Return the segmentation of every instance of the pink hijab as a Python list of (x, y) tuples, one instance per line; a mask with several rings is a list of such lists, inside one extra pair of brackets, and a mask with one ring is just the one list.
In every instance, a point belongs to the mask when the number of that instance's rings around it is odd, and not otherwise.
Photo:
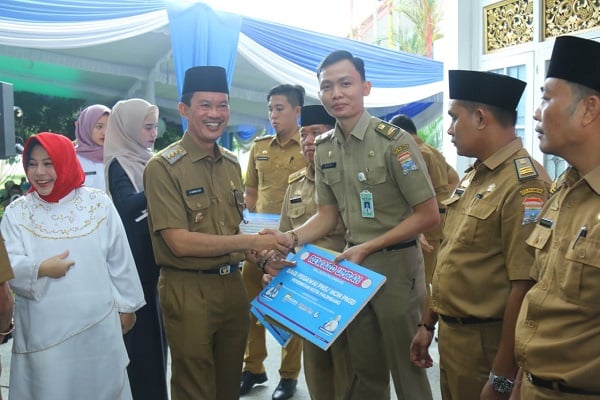
[[(58, 134), (47, 132), (42, 132), (28, 138), (25, 144), (23, 154), (23, 166), (26, 172), (30, 157), (32, 148), (38, 144), (42, 146), (48, 154), (51, 160), (57, 175), (53, 190), (49, 195), (39, 197), (48, 202), (55, 203), (64, 197), (74, 189), (83, 186), (85, 179), (85, 174), (77, 158), (72, 141), (65, 136)], [(34, 185), (31, 185), (30, 192), (35, 191)]]
[(95, 125), (99, 119), (101, 117), (105, 114), (110, 115), (110, 109), (104, 105), (96, 104), (88, 107), (83, 110), (75, 123), (76, 149), (77, 154), (86, 158), (94, 162), (101, 163), (103, 162), (103, 146), (98, 145), (92, 141), (92, 133)]

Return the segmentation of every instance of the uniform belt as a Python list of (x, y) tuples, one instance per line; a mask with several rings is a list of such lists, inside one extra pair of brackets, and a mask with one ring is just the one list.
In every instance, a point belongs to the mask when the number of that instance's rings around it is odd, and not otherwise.
[(165, 266), (162, 267), (165, 268), (177, 271), (187, 272), (199, 274), (212, 274), (216, 275), (225, 276), (230, 274), (240, 269), (239, 264), (234, 265), (224, 264), (215, 268), (206, 270), (186, 269), (177, 268)]
[(444, 208), (439, 208), (439, 212), (440, 214), (444, 214), (446, 213), (446, 209)]
[(439, 316), (445, 323), (454, 324), (483, 324), (488, 323), (499, 322), (503, 319), (492, 318), (488, 318), (484, 319), (473, 317), (467, 317), (461, 318), (448, 316), (439, 314)]
[(558, 381), (553, 381), (542, 379), (531, 374), (526, 371), (525, 375), (528, 380), (535, 386), (541, 387), (563, 393), (575, 394), (584, 395), (600, 395), (600, 392), (592, 392), (563, 385), (563, 384)]
[[(418, 245), (416, 240), (411, 240), (413, 241), (399, 243), (395, 245), (389, 246), (379, 250), (377, 251), (381, 251), (385, 252), (403, 249)], [(358, 245), (355, 243), (348, 242), (348, 246), (351, 247)]]

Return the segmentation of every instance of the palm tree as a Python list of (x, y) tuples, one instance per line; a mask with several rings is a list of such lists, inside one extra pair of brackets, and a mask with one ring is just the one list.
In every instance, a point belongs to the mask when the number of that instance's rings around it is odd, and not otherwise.
[(408, 18), (413, 24), (411, 31), (403, 30), (396, 32), (394, 40), (397, 44), (399, 49), (410, 53), (422, 55), (432, 59), (433, 55), (433, 42), (443, 36), (439, 31), (438, 26), (441, 19), (441, 8), (440, 1), (436, 0), (399, 0), (397, 5), (394, 10)]

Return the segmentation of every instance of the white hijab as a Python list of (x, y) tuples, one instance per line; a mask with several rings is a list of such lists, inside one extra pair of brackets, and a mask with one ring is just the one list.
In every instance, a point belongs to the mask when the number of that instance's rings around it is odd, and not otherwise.
[(114, 159), (117, 159), (129, 178), (137, 192), (143, 191), (143, 173), (146, 163), (153, 155), (152, 151), (143, 144), (141, 137), (141, 133), (147, 114), (154, 114), (158, 117), (158, 107), (142, 99), (135, 98), (117, 102), (113, 108), (107, 126), (104, 147), (104, 167), (107, 192), (110, 196), (108, 179), (109, 175), (109, 168)]

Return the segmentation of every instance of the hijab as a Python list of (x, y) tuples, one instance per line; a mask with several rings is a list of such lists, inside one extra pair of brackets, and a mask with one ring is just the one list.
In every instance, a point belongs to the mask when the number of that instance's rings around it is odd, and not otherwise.
[(107, 192), (109, 192), (108, 178), (110, 165), (116, 159), (124, 170), (137, 192), (143, 191), (143, 173), (146, 163), (153, 155), (152, 150), (146, 147), (141, 138), (141, 132), (147, 115), (154, 114), (158, 117), (158, 107), (142, 99), (135, 98), (117, 102), (113, 107), (106, 131), (104, 150), (104, 167)]
[[(24, 148), (23, 166), (26, 172), (31, 156), (31, 151), (35, 145), (41, 145), (47, 152), (54, 167), (57, 177), (52, 192), (46, 196), (39, 196), (44, 200), (51, 203), (55, 203), (77, 188), (83, 186), (85, 179), (85, 175), (77, 157), (72, 141), (63, 135), (47, 132), (42, 132), (30, 137), (26, 142)], [(29, 192), (36, 191), (35, 187), (32, 183)]]
[(75, 123), (76, 149), (77, 154), (86, 158), (94, 162), (101, 163), (103, 162), (103, 147), (93, 142), (92, 137), (93, 130), (98, 120), (105, 114), (110, 115), (110, 109), (103, 105), (97, 104), (88, 107), (83, 110)]

